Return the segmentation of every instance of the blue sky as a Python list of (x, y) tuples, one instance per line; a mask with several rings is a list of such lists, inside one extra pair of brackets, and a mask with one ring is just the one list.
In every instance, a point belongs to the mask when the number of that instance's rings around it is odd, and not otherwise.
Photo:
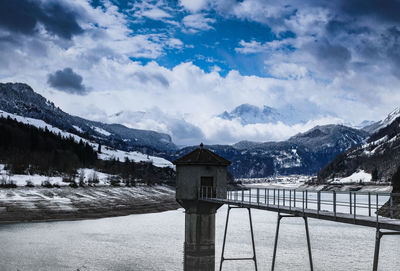
[[(0, 82), (24, 82), (69, 113), (104, 122), (117, 122), (134, 128), (154, 130), (170, 134), (178, 145), (197, 144), (201, 141), (208, 143), (232, 143), (242, 140), (267, 141), (284, 139), (318, 125), (333, 123), (357, 124), (364, 120), (379, 120), (400, 105), (400, 1), (358, 0), (317, 1), (227, 0), (126, 1), (106, 0), (12, 0), (0, 0)], [(253, 105), (261, 109), (266, 105), (286, 116), (296, 116), (301, 122), (265, 122), (266, 117), (248, 125), (239, 119), (223, 119), (218, 116), (225, 111), (231, 111), (241, 104)]]

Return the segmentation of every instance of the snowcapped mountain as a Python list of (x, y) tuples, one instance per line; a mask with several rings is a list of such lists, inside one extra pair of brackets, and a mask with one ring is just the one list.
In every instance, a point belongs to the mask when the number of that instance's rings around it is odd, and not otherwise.
[(221, 118), (229, 120), (238, 119), (243, 125), (259, 123), (263, 123), (272, 122), (274, 123), (280, 121), (284, 118), (276, 109), (266, 106), (262, 108), (253, 105), (247, 104), (242, 104), (237, 107), (229, 113), (225, 111), (221, 114), (217, 116)]
[(394, 172), (400, 164), (400, 110), (396, 109), (388, 115), (388, 117), (376, 124), (376, 125), (370, 129), (375, 132), (369, 137), (367, 142), (355, 148), (350, 149), (337, 157), (330, 163), (323, 168), (319, 173), (319, 179), (322, 181), (327, 181), (335, 177), (345, 177), (362, 170), (371, 174), (374, 180), (389, 181)]
[[(299, 123), (304, 123), (318, 116), (314, 113), (322, 110), (317, 110), (309, 106), (296, 107), (289, 105), (279, 109), (279, 110), (265, 105), (261, 108), (257, 106), (249, 104), (241, 104), (234, 109), (230, 112), (225, 111), (216, 117), (228, 120), (238, 120), (243, 125), (253, 124), (260, 123), (274, 123), (281, 122), (287, 125), (293, 125)], [(332, 114), (326, 112), (322, 114), (325, 116)]]
[(342, 152), (352, 147), (362, 143), (366, 140), (369, 135), (368, 133), (364, 131), (351, 128), (346, 126), (340, 125), (326, 125), (322, 126), (317, 126), (304, 133), (300, 133), (288, 139), (289, 142), (294, 143), (305, 146), (309, 149), (314, 152), (326, 152), (326, 150), (334, 149), (340, 152)]
[[(264, 177), (276, 175), (303, 174), (313, 175), (340, 153), (347, 149), (363, 143), (368, 136), (368, 133), (341, 125), (327, 125), (325, 126), (318, 126), (304, 133), (296, 135), (286, 141), (278, 142), (268, 142), (262, 143), (243, 141), (233, 145), (212, 145), (207, 147), (232, 162), (230, 169), (235, 177)], [(177, 152), (174, 157), (178, 157), (194, 149), (196, 147), (187, 147)]]
[(364, 126), (363, 129), (364, 130), (372, 134), (385, 127), (389, 125), (399, 117), (400, 117), (400, 107), (391, 112), (385, 119), (377, 122), (374, 122)]
[(21, 116), (41, 120), (61, 130), (66, 131), (114, 148), (126, 151), (140, 150), (152, 154), (174, 152), (177, 148), (169, 135), (152, 131), (135, 129), (128, 128), (120, 124), (107, 124), (88, 120), (75, 116), (69, 115), (39, 94), (34, 92), (30, 86), (20, 83), (0, 83), (0, 110)]

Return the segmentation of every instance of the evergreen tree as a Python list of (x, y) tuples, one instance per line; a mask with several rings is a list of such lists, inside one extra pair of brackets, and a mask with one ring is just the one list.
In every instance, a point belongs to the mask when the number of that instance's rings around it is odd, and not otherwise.
[(394, 193), (400, 193), (400, 165), (397, 170), (392, 177), (391, 184), (392, 182), (393, 192)]
[(372, 180), (373, 182), (377, 182), (378, 180), (378, 172), (377, 168), (374, 168), (373, 172), (372, 170)]

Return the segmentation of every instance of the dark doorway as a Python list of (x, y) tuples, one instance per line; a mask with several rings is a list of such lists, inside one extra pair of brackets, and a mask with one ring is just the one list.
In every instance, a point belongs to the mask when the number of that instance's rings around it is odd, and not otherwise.
[(212, 177), (206, 176), (208, 177), (202, 176), (200, 182), (202, 194), (203, 197), (216, 197), (216, 192), (214, 188), (213, 190), (214, 184), (214, 178)]

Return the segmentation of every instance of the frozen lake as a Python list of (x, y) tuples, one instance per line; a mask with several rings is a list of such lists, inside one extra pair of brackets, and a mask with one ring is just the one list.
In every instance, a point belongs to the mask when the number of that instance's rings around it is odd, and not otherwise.
[[(168, 212), (91, 220), (43, 223), (27, 223), (0, 225), (0, 270), (150, 270), (182, 270), (184, 233), (184, 216), (183, 209)], [(372, 270), (375, 230), (371, 228), (309, 219), (309, 223), (315, 270)], [(276, 266), (276, 270), (308, 270), (308, 262), (304, 224), (302, 218), (282, 219)], [(259, 270), (270, 270), (276, 221), (276, 213), (263, 211), (252, 210)], [(225, 257), (238, 256), (252, 256), (247, 210), (235, 209), (231, 213)], [(381, 245), (380, 270), (397, 270), (400, 265), (400, 236), (384, 236)], [(225, 205), (217, 212), (216, 247), (216, 261), (218, 266), (221, 251), (224, 225), (227, 210)], [(254, 270), (251, 262), (225, 262), (223, 270)]]

